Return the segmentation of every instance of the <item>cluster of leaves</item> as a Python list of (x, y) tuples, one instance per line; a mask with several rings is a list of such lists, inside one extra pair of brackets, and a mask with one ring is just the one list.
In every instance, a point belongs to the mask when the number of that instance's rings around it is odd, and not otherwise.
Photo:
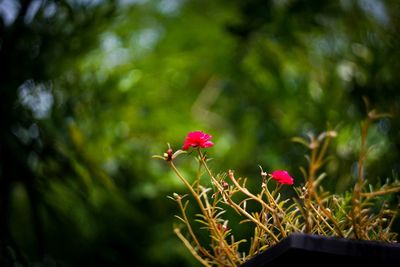
[[(369, 123), (381, 115), (374, 112), (369, 112), (369, 117), (362, 123), (362, 147), (360, 155), (358, 179), (352, 190), (343, 194), (333, 194), (323, 188), (320, 183), (326, 177), (325, 173), (320, 173), (320, 169), (327, 161), (326, 152), (330, 142), (336, 135), (335, 131), (329, 130), (315, 137), (310, 135), (308, 140), (297, 138), (293, 140), (306, 145), (309, 149), (307, 169), (301, 167), (305, 180), (304, 186), (298, 187), (283, 184), (276, 180), (273, 175), (267, 174), (260, 166), (262, 184), (259, 192), (255, 193), (250, 191), (246, 186), (247, 179), (235, 178), (234, 172), (230, 169), (226, 174), (214, 175), (208, 166), (208, 158), (201, 150), (201, 146), (194, 146), (198, 154), (196, 158), (199, 165), (195, 181), (192, 185), (176, 167), (173, 162), (176, 157), (164, 157), (176, 174), (189, 190), (189, 194), (200, 210), (195, 219), (188, 217), (188, 210), (190, 202), (188, 194), (183, 196), (175, 194), (170, 198), (178, 203), (181, 215), (176, 216), (183, 225), (186, 233), (182, 233), (182, 226), (175, 226), (174, 231), (195, 258), (205, 266), (237, 266), (286, 237), (291, 233), (298, 232), (337, 237), (367, 240), (378, 240), (390, 242), (395, 242), (397, 234), (391, 231), (397, 212), (397, 207), (393, 207), (382, 200), (381, 196), (400, 191), (400, 183), (397, 179), (375, 188), (371, 186), (366, 188), (367, 183), (363, 175), (363, 161), (366, 157), (365, 142)], [(253, 227), (253, 234), (244, 238), (234, 238), (238, 227), (230, 224), (226, 216), (227, 210), (233, 210), (241, 219), (240, 223), (250, 223)], [(195, 230), (200, 226), (207, 231), (209, 238), (203, 242), (201, 237), (204, 233)], [(293, 198), (284, 197), (285, 193), (283, 191), (294, 190), (295, 194)], [(211, 185), (207, 186), (207, 180), (211, 180)], [(183, 154), (178, 150), (175, 155)], [(205, 172), (207, 178), (202, 177)]]

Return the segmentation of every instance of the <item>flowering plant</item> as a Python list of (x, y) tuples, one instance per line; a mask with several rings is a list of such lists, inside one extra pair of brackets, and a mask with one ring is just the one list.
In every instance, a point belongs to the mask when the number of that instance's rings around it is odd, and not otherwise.
[[(320, 171), (326, 160), (326, 152), (331, 141), (338, 134), (331, 129), (316, 136), (310, 135), (308, 140), (294, 137), (294, 141), (305, 145), (309, 151), (307, 168), (300, 167), (306, 182), (301, 186), (294, 186), (294, 179), (286, 170), (276, 170), (270, 173), (265, 172), (260, 165), (261, 186), (258, 192), (251, 192), (246, 186), (247, 178), (237, 178), (232, 170), (216, 175), (208, 166), (209, 159), (204, 150), (213, 146), (212, 136), (199, 131), (189, 133), (184, 142), (182, 149), (175, 152), (170, 148), (163, 156), (153, 156), (166, 161), (171, 168), (186, 187), (189, 194), (182, 195), (175, 193), (170, 198), (177, 202), (181, 214), (175, 217), (183, 224), (174, 228), (174, 232), (197, 260), (205, 266), (237, 266), (294, 232), (301, 232), (329, 236), (368, 240), (379, 240), (395, 242), (396, 234), (390, 230), (397, 212), (384, 203), (377, 211), (371, 208), (375, 200), (383, 195), (400, 191), (400, 184), (397, 180), (377, 188), (370, 186), (367, 191), (363, 169), (367, 151), (366, 138), (370, 123), (384, 115), (371, 110), (361, 128), (361, 147), (358, 165), (358, 177), (352, 191), (342, 195), (332, 194), (322, 189), (320, 182), (327, 176)], [(199, 165), (194, 182), (190, 183), (173, 163), (176, 157), (187, 152), (191, 147), (195, 153)], [(241, 223), (249, 223), (253, 230), (252, 237), (235, 239), (235, 230), (238, 224), (230, 225), (225, 213), (234, 211)], [(191, 201), (194, 201), (199, 211), (195, 218), (189, 218), (187, 210)], [(283, 198), (280, 190), (294, 190), (294, 198)], [(203, 235), (206, 229), (208, 238)]]

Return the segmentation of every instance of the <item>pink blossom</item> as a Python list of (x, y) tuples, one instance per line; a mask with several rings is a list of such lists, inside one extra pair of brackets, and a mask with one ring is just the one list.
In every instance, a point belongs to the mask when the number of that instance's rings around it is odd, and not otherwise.
[(211, 147), (215, 144), (209, 140), (213, 137), (210, 135), (206, 134), (201, 131), (193, 131), (195, 132), (190, 132), (186, 137), (182, 150), (187, 150), (191, 147), (197, 148), (195, 147), (207, 148)]
[(290, 176), (288, 172), (283, 170), (277, 170), (273, 172), (272, 171), (271, 177), (278, 182), (278, 183), (283, 184), (293, 185), (294, 181), (294, 179)]

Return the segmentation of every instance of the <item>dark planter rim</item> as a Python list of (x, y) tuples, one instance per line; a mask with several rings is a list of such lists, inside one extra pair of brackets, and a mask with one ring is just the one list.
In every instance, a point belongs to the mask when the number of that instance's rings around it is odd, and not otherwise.
[(330, 264), (339, 263), (343, 264), (350, 263), (363, 263), (367, 264), (376, 263), (386, 263), (400, 265), (400, 244), (380, 241), (358, 240), (309, 234), (299, 233), (293, 233), (275, 245), (255, 256), (239, 267), (259, 267), (279, 265), (281, 266), (290, 262), (307, 263), (311, 263), (316, 262), (315, 266), (321, 266), (321, 260)]

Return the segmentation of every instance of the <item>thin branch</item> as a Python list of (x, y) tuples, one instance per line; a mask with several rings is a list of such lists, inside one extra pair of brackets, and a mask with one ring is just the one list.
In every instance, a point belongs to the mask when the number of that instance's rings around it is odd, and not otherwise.
[(178, 228), (176, 228), (175, 227), (174, 232), (178, 237), (184, 244), (194, 257), (201, 263), (205, 266), (207, 267), (211, 267), (211, 265), (205, 260), (201, 258), (193, 247), (187, 239), (183, 236)]

